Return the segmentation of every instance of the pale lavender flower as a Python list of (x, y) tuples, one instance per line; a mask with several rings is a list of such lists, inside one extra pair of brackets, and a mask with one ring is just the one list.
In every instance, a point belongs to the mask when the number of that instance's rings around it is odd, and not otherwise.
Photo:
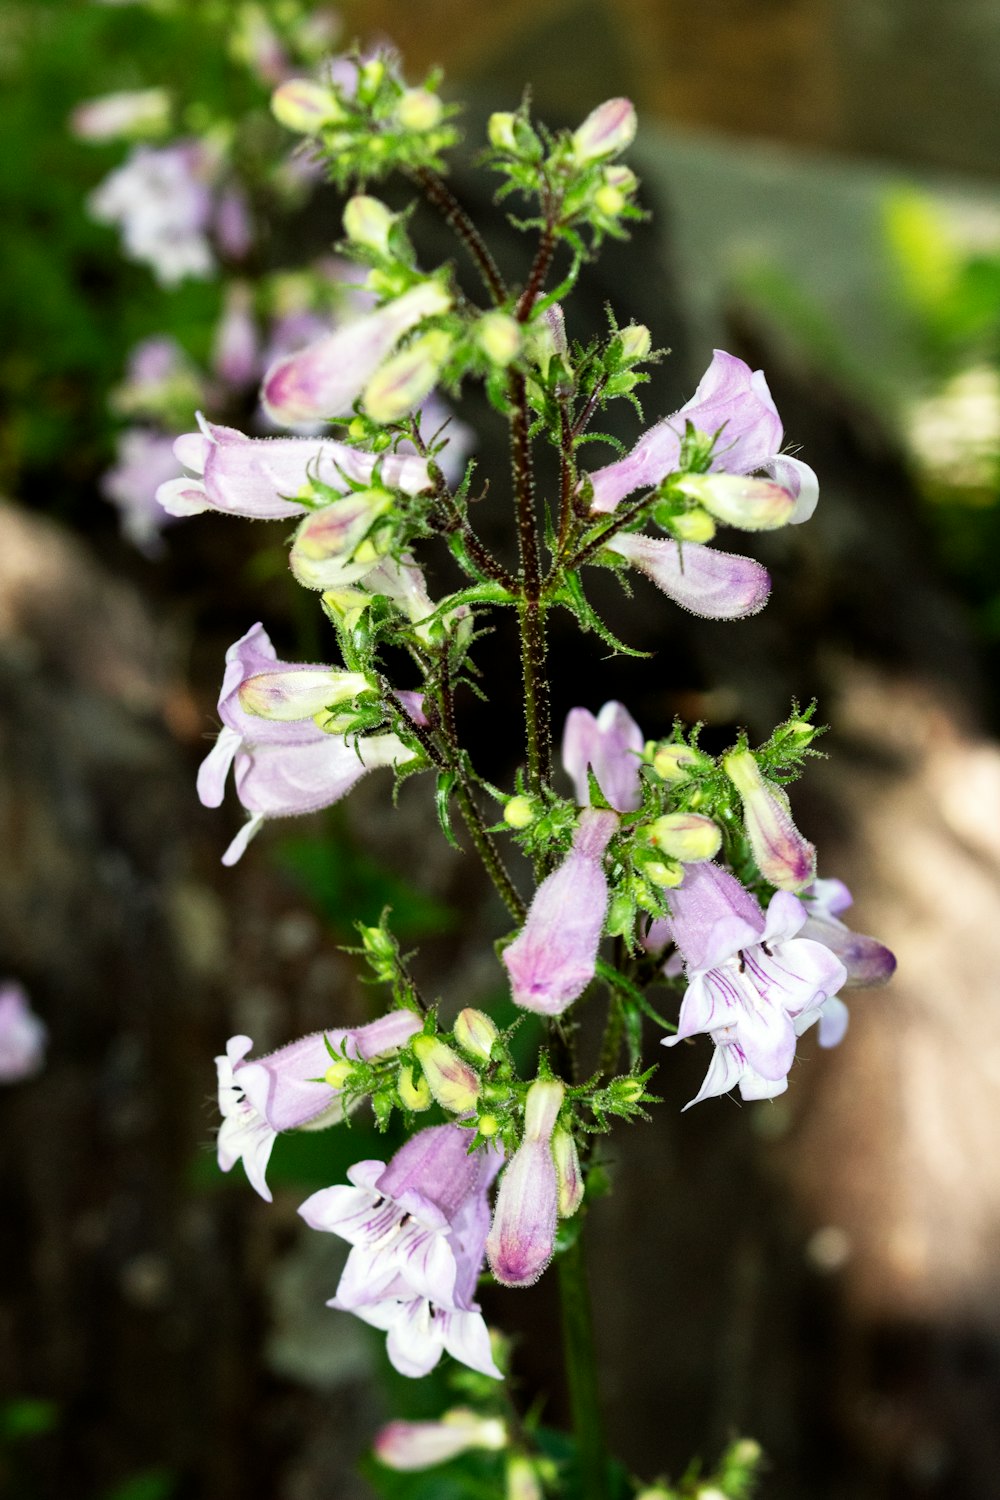
[(175, 408), (198, 403), (202, 390), (202, 380), (196, 367), (178, 341), (168, 335), (155, 335), (141, 341), (132, 348), (127, 359), (124, 379), (112, 392), (112, 405), (117, 412), (127, 416), (145, 416), (165, 421)]
[(504, 951), (501, 957), (510, 977), (513, 999), (517, 1005), (544, 1015), (559, 1015), (582, 993), (594, 975), (608, 901), (608, 885), (601, 858), (619, 823), (617, 813), (589, 808), (582, 812), (571, 849), (559, 867), (544, 879), (536, 891), (520, 934)]
[(635, 137), (637, 126), (636, 112), (630, 100), (620, 97), (607, 100), (592, 111), (572, 136), (573, 157), (579, 165), (617, 154), (631, 144)]
[(174, 454), (174, 438), (148, 428), (137, 427), (124, 430), (117, 438), (116, 463), (102, 477), (100, 486), (103, 496), (118, 509), (122, 534), (142, 553), (151, 558), (159, 556), (163, 549), (161, 531), (173, 520), (156, 501), (157, 488), (178, 474), (179, 463)]
[(227, 288), (222, 315), (216, 327), (212, 350), (212, 366), (216, 374), (228, 385), (238, 390), (252, 384), (258, 376), (260, 363), (259, 333), (253, 314), (252, 292), (245, 282), (234, 282)]
[(778, 452), (783, 436), (782, 425), (762, 371), (753, 372), (743, 361), (718, 349), (692, 398), (676, 413), (651, 427), (628, 455), (589, 475), (593, 490), (592, 508), (598, 512), (612, 512), (622, 498), (641, 488), (652, 488), (677, 469), (687, 421), (709, 437), (719, 433), (710, 470), (745, 476), (762, 469), (794, 496), (796, 504), (790, 520), (795, 523), (807, 520), (816, 507), (819, 483), (809, 466)]
[(808, 915), (801, 935), (821, 942), (832, 950), (845, 966), (847, 977), (845, 983), (846, 988), (874, 987), (887, 983), (896, 969), (896, 958), (890, 950), (874, 938), (854, 932), (841, 919), (840, 914), (853, 904), (853, 896), (845, 884), (837, 879), (817, 879), (799, 894)]
[(450, 295), (437, 283), (428, 280), (375, 311), (351, 321), (308, 348), (277, 361), (265, 375), (261, 395), (264, 406), (275, 421), (287, 425), (349, 415), (355, 402), (404, 334), (428, 317), (447, 311), (451, 304)]
[(0, 983), (0, 1083), (14, 1083), (34, 1076), (43, 1068), (48, 1029), (32, 1010), (24, 989), (13, 980)]
[(816, 866), (816, 850), (798, 830), (791, 816), (787, 797), (783, 790), (765, 779), (752, 752), (745, 748), (728, 753), (723, 759), (723, 769), (741, 795), (745, 829), (759, 872), (773, 885), (783, 890), (798, 891), (814, 881)]
[(89, 198), (89, 208), (96, 219), (120, 226), (126, 255), (150, 266), (161, 283), (171, 287), (186, 277), (205, 278), (214, 273), (215, 262), (208, 236), (212, 212), (211, 182), (219, 163), (200, 141), (191, 138), (162, 148), (136, 146), (124, 164), (104, 180)]
[(71, 113), (69, 122), (71, 131), (80, 139), (99, 142), (140, 135), (158, 135), (167, 128), (170, 114), (170, 97), (166, 90), (158, 88), (114, 92), (81, 102)]
[(469, 1133), (455, 1124), (427, 1128), (412, 1136), (387, 1164), (372, 1160), (357, 1163), (348, 1172), (351, 1186), (336, 1186), (314, 1193), (298, 1210), (312, 1228), (339, 1235), (353, 1245), (335, 1296), (327, 1305), (352, 1313), (387, 1332), (387, 1351), (392, 1364), (405, 1376), (420, 1377), (436, 1366), (443, 1351), (482, 1373), (501, 1379), (492, 1357), (488, 1332), (474, 1297), (489, 1225), (487, 1191), (501, 1164), (502, 1152), (489, 1146), (469, 1154)]
[(573, 781), (578, 805), (587, 806), (590, 801), (588, 769), (592, 770), (602, 793), (613, 808), (622, 813), (635, 810), (641, 804), (640, 759), (644, 745), (642, 731), (622, 704), (612, 701), (604, 705), (596, 718), (586, 708), (573, 708), (566, 717), (561, 753), (563, 766)]
[(715, 619), (743, 618), (758, 612), (768, 600), (771, 579), (765, 568), (753, 559), (720, 551), (698, 543), (653, 538), (640, 533), (626, 533), (614, 536), (606, 545), (643, 573), (676, 603), (701, 617)]
[(414, 754), (393, 733), (361, 737), (348, 743), (343, 736), (325, 733), (313, 720), (294, 722), (272, 721), (247, 712), (240, 700), (239, 689), (249, 677), (277, 672), (330, 670), (312, 664), (280, 663), (262, 624), (257, 624), (229, 649), (218, 707), (223, 726), (215, 745), (199, 769), (197, 787), (202, 805), (218, 808), (223, 799), (226, 779), (232, 767), (237, 795), (251, 817), (223, 855), (223, 864), (233, 865), (267, 818), (313, 813), (334, 803), (347, 793), (368, 770), (404, 762)]
[(349, 1058), (369, 1060), (395, 1051), (422, 1027), (418, 1016), (401, 1009), (360, 1027), (312, 1033), (253, 1061), (246, 1058), (254, 1043), (247, 1035), (230, 1038), (224, 1055), (217, 1056), (218, 1102), (223, 1121), (217, 1140), (218, 1165), (226, 1173), (241, 1159), (252, 1187), (267, 1201), (273, 1200), (264, 1176), (277, 1133), (295, 1129), (319, 1129), (341, 1122), (349, 1107), (348, 1095), (326, 1082), (324, 1076), (333, 1061), (329, 1047)]
[(529, 1088), (525, 1104), (524, 1134), (521, 1143), (501, 1176), (486, 1252), (493, 1275), (505, 1286), (529, 1286), (538, 1280), (554, 1254), (560, 1190), (551, 1140), (564, 1096), (564, 1084), (554, 1079), (537, 1079)]
[(342, 496), (350, 492), (352, 483), (369, 483), (379, 462), (382, 485), (414, 495), (431, 484), (426, 463), (417, 457), (388, 454), (381, 457), (326, 439), (288, 438), (284, 439), (250, 438), (236, 430), (208, 422), (199, 414), (200, 431), (177, 438), (174, 454), (193, 477), (160, 485), (156, 499), (171, 515), (187, 515), (212, 510), (259, 519), (274, 519), (302, 515), (313, 507), (297, 497), (309, 493), (310, 480), (316, 479)]
[(436, 1421), (392, 1421), (379, 1430), (373, 1444), (374, 1455), (388, 1467), (398, 1471), (409, 1472), (420, 1471), (443, 1463), (467, 1451), (475, 1449), (500, 1450), (508, 1444), (505, 1424), (498, 1418), (486, 1418), (469, 1409), (455, 1408)]
[(212, 224), (216, 244), (223, 257), (230, 261), (243, 261), (253, 247), (254, 234), (249, 205), (245, 193), (237, 184), (231, 184), (220, 193), (215, 209)]
[(682, 1004), (676, 1035), (662, 1039), (668, 1047), (702, 1031), (710, 1034), (718, 1049), (703, 1087), (692, 1103), (729, 1089), (738, 1081), (743, 1098), (771, 1097), (784, 1090), (795, 1053), (796, 1034), (819, 1016), (820, 1009), (841, 988), (847, 974), (839, 959), (824, 945), (798, 936), (807, 916), (803, 904), (788, 892), (778, 890), (765, 913), (732, 874), (709, 862), (686, 866), (684, 882), (670, 893), (670, 931), (683, 959), (689, 982)]

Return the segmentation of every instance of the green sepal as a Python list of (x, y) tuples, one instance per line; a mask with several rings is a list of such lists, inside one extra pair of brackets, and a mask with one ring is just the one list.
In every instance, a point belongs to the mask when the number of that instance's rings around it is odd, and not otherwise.
[(448, 770), (439, 773), (436, 782), (435, 800), (438, 819), (443, 833), (453, 848), (460, 851), (461, 847), (456, 838), (452, 826), (450, 812), (450, 802), (458, 779), (456, 771)]

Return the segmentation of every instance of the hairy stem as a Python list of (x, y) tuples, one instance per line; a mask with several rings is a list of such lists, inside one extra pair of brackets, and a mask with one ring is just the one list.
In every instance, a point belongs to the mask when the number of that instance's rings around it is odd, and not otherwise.
[(510, 377), (512, 471), (516, 510), (520, 565), (519, 579), (521, 598), (519, 617), (522, 668), (525, 688), (525, 723), (529, 786), (536, 796), (551, 777), (551, 731), (546, 660), (544, 607), (540, 604), (541, 574), (535, 508), (534, 470), (530, 442), (525, 376), (515, 370)]
[(522, 923), (526, 915), (526, 908), (507, 871), (499, 851), (484, 823), (471, 791), (460, 773), (455, 789), (455, 794), (467, 828), (483, 863), (498, 893), (517, 923)]
[(571, 1410), (577, 1450), (581, 1500), (608, 1500), (608, 1465), (597, 1379), (597, 1366), (582, 1231), (558, 1259), (558, 1270), (564, 1349)]
[(476, 266), (494, 304), (501, 305), (508, 299), (507, 287), (490, 251), (473, 222), (445, 182), (429, 167), (420, 167), (411, 174), (423, 191), (429, 203), (437, 209), (461, 242)]

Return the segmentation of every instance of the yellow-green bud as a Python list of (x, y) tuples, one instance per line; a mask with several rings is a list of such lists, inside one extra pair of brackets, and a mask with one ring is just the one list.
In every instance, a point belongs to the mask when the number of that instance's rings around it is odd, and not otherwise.
[(508, 112), (494, 112), (489, 119), (487, 129), (488, 138), (491, 145), (498, 149), (516, 153), (518, 149), (515, 131), (515, 114)]
[(415, 131), (427, 131), (432, 129), (440, 122), (443, 112), (443, 106), (439, 97), (426, 89), (414, 88), (406, 91), (401, 98), (397, 107), (397, 120), (404, 129)]
[(671, 859), (686, 862), (697, 862), (711, 859), (717, 853), (721, 843), (721, 831), (712, 819), (693, 813), (672, 813), (661, 817), (646, 829), (648, 840), (663, 854)]
[(670, 518), (670, 529), (675, 538), (683, 542), (704, 543), (711, 541), (716, 532), (716, 523), (706, 510), (698, 505), (691, 510)]
[(478, 1133), (485, 1138), (491, 1138), (496, 1135), (500, 1127), (500, 1122), (496, 1116), (488, 1113), (479, 1116), (477, 1122)]
[(534, 820), (535, 814), (534, 805), (531, 799), (522, 795), (515, 795), (509, 799), (504, 809), (503, 816), (504, 821), (511, 827), (518, 830), (528, 827)]
[(381, 57), (370, 58), (359, 70), (358, 92), (372, 93), (379, 88), (385, 77), (385, 64)]
[(491, 362), (500, 367), (508, 366), (521, 349), (522, 338), (521, 327), (515, 319), (505, 312), (493, 311), (480, 318), (475, 327), (475, 335), (480, 346)]
[(619, 1098), (625, 1102), (630, 1103), (638, 1102), (646, 1091), (644, 1086), (638, 1079), (624, 1079), (617, 1085), (616, 1092)]
[(575, 1141), (571, 1132), (560, 1127), (553, 1133), (551, 1145), (556, 1170), (559, 1218), (571, 1218), (580, 1207), (584, 1196), (584, 1183)]
[(328, 86), (306, 79), (289, 79), (282, 83), (272, 95), (271, 108), (276, 119), (288, 129), (304, 134), (315, 134), (327, 125), (340, 122), (345, 118), (343, 110), (335, 94)]
[(362, 590), (347, 587), (343, 589), (325, 591), (322, 595), (323, 603), (340, 619), (347, 630), (352, 630), (365, 610), (371, 603), (371, 597)]
[(415, 1113), (423, 1112), (429, 1108), (432, 1102), (432, 1094), (425, 1078), (421, 1078), (415, 1082), (412, 1068), (404, 1066), (400, 1069), (397, 1081), (397, 1092), (404, 1108)]
[(292, 722), (309, 719), (323, 710), (349, 701), (371, 689), (365, 674), (348, 672), (337, 669), (306, 669), (302, 670), (267, 672), (247, 678), (239, 688), (240, 703), (247, 712), (271, 721)]
[(457, 1017), (453, 1029), (455, 1040), (464, 1052), (483, 1061), (488, 1061), (498, 1036), (498, 1030), (491, 1018), (481, 1011), (471, 1008), (464, 1008)]
[(619, 189), (608, 185), (601, 185), (594, 194), (594, 204), (601, 214), (609, 218), (615, 217), (620, 214), (626, 205), (626, 199)]
[(644, 359), (650, 353), (652, 342), (649, 328), (640, 324), (630, 324), (619, 331), (623, 357), (629, 360), (637, 360)]
[(536, 1464), (522, 1454), (511, 1454), (507, 1460), (505, 1482), (505, 1500), (543, 1500), (544, 1494), (543, 1488)]
[(342, 1089), (354, 1070), (353, 1066), (348, 1060), (337, 1060), (325, 1071), (324, 1081), (334, 1089)]
[(383, 202), (369, 195), (357, 194), (350, 199), (344, 208), (343, 221), (345, 233), (352, 242), (382, 254), (388, 253), (389, 237), (396, 217)]
[(698, 754), (687, 746), (680, 744), (667, 744), (659, 747), (655, 752), (652, 759), (653, 768), (658, 776), (669, 784), (678, 784), (688, 779), (692, 769), (698, 762)]
[(676, 489), (698, 502), (720, 522), (749, 530), (764, 530), (775, 529), (788, 523), (795, 509), (795, 500), (790, 492), (772, 480), (724, 473), (686, 474), (674, 482)]
[(375, 422), (386, 423), (396, 421), (407, 414), (429, 394), (435, 384), (452, 345), (451, 336), (442, 330), (434, 330), (423, 335), (383, 364), (368, 383), (363, 396), (364, 409)]
[(652, 861), (643, 865), (643, 874), (656, 885), (665, 888), (674, 888), (682, 883), (684, 876), (683, 865), (671, 861)]
[(435, 1100), (450, 1113), (463, 1114), (473, 1110), (479, 1095), (479, 1081), (477, 1075), (458, 1055), (455, 1051), (435, 1037), (422, 1035), (415, 1038), (411, 1046), (423, 1070), (426, 1081)]

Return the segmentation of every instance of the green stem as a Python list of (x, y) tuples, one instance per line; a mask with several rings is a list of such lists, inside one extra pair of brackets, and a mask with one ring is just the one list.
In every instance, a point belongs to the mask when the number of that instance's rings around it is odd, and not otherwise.
[(460, 779), (455, 786), (455, 794), (467, 828), (479, 855), (499, 894), (516, 922), (521, 923), (526, 915), (526, 908), (507, 871), (499, 852), (488, 831), (467, 785)]
[(475, 225), (445, 182), (429, 167), (419, 167), (412, 175), (424, 192), (429, 202), (439, 211), (450, 228), (454, 231), (475, 264), (494, 304), (500, 306), (507, 300), (508, 294), (504, 280), (488, 248)]
[(597, 1380), (597, 1367), (582, 1232), (557, 1260), (565, 1359), (582, 1500), (608, 1500), (608, 1465)]

